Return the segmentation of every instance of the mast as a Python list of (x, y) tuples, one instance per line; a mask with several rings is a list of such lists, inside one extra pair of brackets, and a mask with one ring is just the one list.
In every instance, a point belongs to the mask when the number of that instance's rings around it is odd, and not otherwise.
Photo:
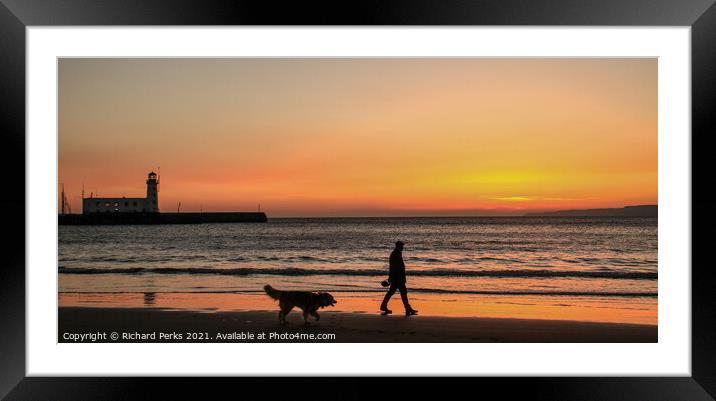
[(71, 213), (71, 206), (68, 200), (67, 199), (64, 188), (64, 183), (62, 183), (61, 198), (61, 214), (67, 214), (68, 210), (70, 215)]

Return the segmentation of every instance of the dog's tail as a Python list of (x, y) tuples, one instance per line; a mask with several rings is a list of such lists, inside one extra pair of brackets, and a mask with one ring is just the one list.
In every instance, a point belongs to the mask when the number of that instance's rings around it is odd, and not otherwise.
[(266, 292), (268, 296), (276, 300), (280, 298), (281, 291), (275, 289), (271, 286), (269, 285), (265, 285), (264, 287), (264, 291)]

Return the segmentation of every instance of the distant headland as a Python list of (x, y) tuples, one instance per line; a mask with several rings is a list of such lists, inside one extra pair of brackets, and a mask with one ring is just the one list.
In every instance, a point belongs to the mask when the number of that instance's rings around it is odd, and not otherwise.
[(658, 217), (658, 205), (635, 205), (633, 206), (626, 206), (622, 208), (606, 208), (592, 209), (570, 210), (566, 210), (547, 212), (535, 212), (524, 214), (527, 216), (554, 216), (577, 217)]

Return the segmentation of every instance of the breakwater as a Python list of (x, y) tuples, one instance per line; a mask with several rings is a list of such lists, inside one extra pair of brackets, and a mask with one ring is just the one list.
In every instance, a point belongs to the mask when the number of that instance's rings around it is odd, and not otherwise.
[(208, 212), (204, 213), (103, 213), (81, 214), (72, 214), (58, 215), (58, 225), (116, 225), (139, 224), (191, 224), (214, 223), (258, 223), (267, 221), (267, 217), (265, 213), (261, 212)]

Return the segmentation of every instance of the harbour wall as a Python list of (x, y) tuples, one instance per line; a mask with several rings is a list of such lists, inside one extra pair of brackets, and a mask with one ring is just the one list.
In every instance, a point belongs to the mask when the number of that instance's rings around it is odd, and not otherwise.
[(58, 215), (58, 225), (120, 225), (143, 224), (191, 224), (214, 223), (258, 223), (267, 221), (267, 217), (265, 213), (261, 212), (218, 212), (196, 213), (125, 213), (118, 212), (112, 213), (72, 214)]

